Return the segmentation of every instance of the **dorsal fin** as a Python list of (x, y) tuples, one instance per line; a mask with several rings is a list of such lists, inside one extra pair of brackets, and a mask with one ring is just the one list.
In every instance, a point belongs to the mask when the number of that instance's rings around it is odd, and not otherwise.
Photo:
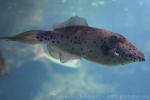
[(59, 23), (54, 25), (53, 28), (53, 29), (57, 29), (70, 26), (74, 26), (79, 25), (84, 26), (88, 26), (88, 25), (87, 21), (83, 18), (76, 16), (74, 16), (70, 18), (66, 21), (61, 23)]

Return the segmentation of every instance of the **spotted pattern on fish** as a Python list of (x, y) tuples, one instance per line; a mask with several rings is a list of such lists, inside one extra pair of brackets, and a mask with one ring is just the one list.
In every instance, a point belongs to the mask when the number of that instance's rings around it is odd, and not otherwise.
[[(54, 27), (54, 30), (50, 31), (34, 30), (28, 31), (12, 37), (0, 37), (0, 39), (7, 39), (20, 42), (34, 44), (44, 43), (48, 44), (50, 49), (52, 50), (54, 54), (51, 54), (53, 57), (62, 59), (62, 62), (66, 60), (67, 59), (63, 59), (63, 52), (70, 57), (71, 56), (76, 56), (82, 58), (98, 63), (106, 65), (117, 65), (129, 63), (137, 61), (145, 61), (145, 58), (143, 53), (141, 52), (123, 36), (118, 33), (109, 31), (104, 29), (100, 29), (88, 26), (87, 21), (82, 18), (77, 17), (73, 17), (69, 19), (69, 20)], [(54, 51), (56, 50), (57, 52)]]
[[(106, 30), (100, 29), (84, 26), (71, 26), (69, 27), (61, 28), (54, 30), (57, 34), (57, 36), (59, 39), (62, 43), (56, 46), (63, 49), (68, 52), (75, 54), (90, 60), (100, 63), (106, 64), (107, 63), (109, 65), (122, 63), (122, 64), (134, 61), (136, 61), (137, 56), (135, 55), (138, 54), (139, 54), (139, 60), (143, 60), (143, 54), (138, 51), (132, 44), (128, 42), (126, 38), (121, 35), (120, 34), (111, 32)], [(59, 38), (59, 37), (63, 36), (63, 38)]]

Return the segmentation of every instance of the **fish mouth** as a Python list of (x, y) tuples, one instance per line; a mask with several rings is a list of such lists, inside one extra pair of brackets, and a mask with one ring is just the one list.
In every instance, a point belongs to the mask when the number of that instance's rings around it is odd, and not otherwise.
[(127, 59), (134, 62), (144, 62), (145, 61), (145, 57), (143, 53), (142, 52), (138, 52), (133, 54), (128, 55)]
[(139, 51), (137, 52), (135, 58), (136, 56), (137, 61), (144, 62), (145, 61), (145, 57), (143, 53)]
[(137, 56), (136, 61), (143, 62), (145, 61), (145, 57), (138, 57)]

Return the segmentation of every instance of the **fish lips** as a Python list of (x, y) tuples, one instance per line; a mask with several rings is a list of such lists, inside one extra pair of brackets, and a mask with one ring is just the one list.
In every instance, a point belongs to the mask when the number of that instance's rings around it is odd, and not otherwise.
[(136, 61), (144, 62), (145, 61), (145, 57), (143, 53), (139, 51), (138, 51), (135, 56)]
[(127, 56), (127, 60), (135, 62), (139, 61), (137, 62), (144, 62), (145, 61), (145, 57), (143, 53), (139, 51), (137, 53), (129, 54), (125, 55)]

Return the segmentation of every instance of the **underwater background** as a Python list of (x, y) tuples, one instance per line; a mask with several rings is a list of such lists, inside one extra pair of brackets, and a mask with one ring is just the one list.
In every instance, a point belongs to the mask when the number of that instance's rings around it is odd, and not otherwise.
[(94, 27), (107, 29), (116, 32), (120, 33), (126, 37), (138, 48), (145, 54), (146, 58), (146, 62), (138, 63), (138, 62), (130, 64), (113, 67), (108, 67), (91, 62), (83, 59), (80, 65), (68, 67), (51, 61), (47, 58), (47, 51), (45, 46), (38, 45), (34, 46), (16, 42), (8, 41), (0, 41), (0, 50), (2, 54), (5, 59), (5, 63), (0, 70), (5, 74), (0, 77), (0, 100), (84, 100), (150, 100), (150, 41), (150, 0), (0, 0), (0, 36), (11, 35), (30, 30), (34, 29), (48, 30), (52, 30), (52, 26), (57, 23), (62, 22), (66, 20), (72, 16), (79, 16), (85, 18), (90, 26)]

